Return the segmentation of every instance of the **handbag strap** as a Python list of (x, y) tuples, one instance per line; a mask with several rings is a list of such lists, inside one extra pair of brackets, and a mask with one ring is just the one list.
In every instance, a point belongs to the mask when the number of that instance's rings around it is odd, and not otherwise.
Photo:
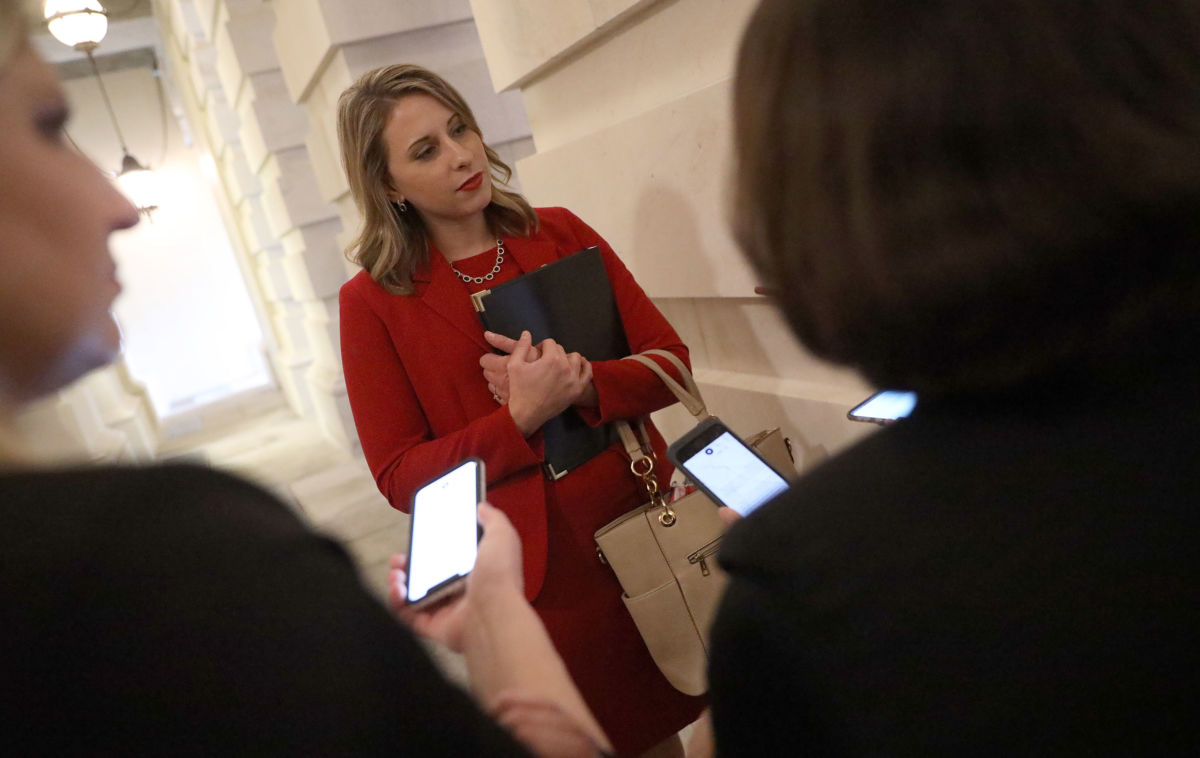
[(636, 432), (630, 422), (623, 419), (615, 421), (614, 425), (631, 460), (636, 461), (653, 455), (648, 435), (643, 419), (639, 418), (635, 420), (637, 428)]
[[(636, 435), (632, 425), (627, 420), (618, 420), (614, 424), (631, 461), (630, 469), (642, 482), (652, 505), (661, 509), (657, 519), (665, 528), (675, 524), (676, 516), (659, 485), (654, 469), (657, 461), (651, 445), (644, 418), (637, 418), (636, 423)], [(704, 401), (691, 373), (678, 357), (666, 350), (652, 349), (628, 356), (624, 360), (633, 360), (652, 370), (692, 415), (699, 419), (708, 415)], [(657, 362), (648, 357), (650, 355), (662, 357), (675, 367), (684, 381), (681, 385)]]
[[(652, 349), (628, 356), (623, 360), (632, 360), (641, 364), (652, 370), (690, 413), (699, 420), (708, 415), (705, 402), (691, 373), (683, 362), (673, 353), (660, 349)], [(677, 381), (657, 362), (647, 356), (654, 355), (664, 358), (676, 368), (683, 381), (682, 385)]]
[(617, 420), (614, 425), (630, 458), (630, 469), (641, 481), (652, 506), (660, 509), (658, 519), (663, 526), (670, 527), (676, 522), (676, 515), (660, 486), (654, 470), (657, 460), (652, 448), (643, 418), (638, 418), (636, 421), (637, 431), (636, 435), (628, 420)]

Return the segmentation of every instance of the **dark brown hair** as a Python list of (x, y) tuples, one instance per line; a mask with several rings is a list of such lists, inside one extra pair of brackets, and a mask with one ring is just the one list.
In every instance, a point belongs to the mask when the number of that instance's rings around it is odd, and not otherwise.
[[(411, 294), (414, 271), (429, 260), (427, 231), (417, 211), (399, 213), (388, 198), (389, 178), (387, 149), (382, 134), (395, 103), (404, 96), (418, 93), (432, 96), (456, 114), (468, 128), (483, 137), (471, 109), (459, 93), (441, 77), (419, 66), (399, 63), (367, 72), (340, 95), (337, 110), (337, 126), (342, 162), (355, 203), (363, 217), (362, 229), (347, 250), (347, 258), (363, 267), (375, 281), (396, 294)], [(484, 210), (492, 234), (526, 236), (536, 230), (539, 222), (531, 206), (522, 196), (506, 187), (512, 171), (486, 143), (484, 147), (493, 181), (491, 202)]]
[(803, 343), (825, 358), (857, 367), (874, 383), (934, 393), (1002, 387), (1081, 361), (1104, 359), (1170, 320), (1195, 324), (1200, 285), (1200, 1), (1186, 0), (763, 0), (750, 23), (740, 51), (735, 98), (738, 171), (734, 231)]

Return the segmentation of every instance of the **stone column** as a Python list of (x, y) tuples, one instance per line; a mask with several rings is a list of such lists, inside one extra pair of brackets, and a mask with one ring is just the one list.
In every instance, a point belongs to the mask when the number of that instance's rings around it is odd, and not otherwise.
[(302, 415), (313, 419), (332, 440), (349, 447), (355, 435), (346, 415), (344, 391), (327, 334), (327, 309), (344, 273), (333, 245), (341, 226), (335, 208), (321, 198), (304, 143), (308, 118), (288, 97), (278, 59), (271, 43), (276, 3), (253, 0), (156, 0), (156, 12), (163, 31), (170, 65), (189, 117), (214, 160), (223, 193), (223, 204), (235, 228), (230, 232), (253, 282), (248, 282), (265, 307), (274, 344), (269, 353), (278, 380), (291, 405)]
[(467, 0), (285, 0), (155, 0), (173, 67), (185, 90), (189, 114), (209, 144), (257, 288), (266, 303), (278, 348), (272, 357), (283, 388), (298, 412), (317, 421), (333, 440), (353, 448), (357, 443), (340, 365), (337, 291), (354, 270), (342, 254), (360, 222), (339, 163), (334, 122), (336, 98), (361, 72), (389, 63), (405, 61), (423, 64), (446, 76), (471, 101), (489, 143), (510, 163), (534, 151), (519, 94), (495, 95)]
[(113, 365), (96, 371), (49, 397), (24, 408), (15, 419), (16, 431), (27, 454), (37, 461), (54, 464), (119, 462), (152, 460), (157, 447), (158, 434), (156, 417), (145, 389), (130, 376), (123, 360), (119, 358)]

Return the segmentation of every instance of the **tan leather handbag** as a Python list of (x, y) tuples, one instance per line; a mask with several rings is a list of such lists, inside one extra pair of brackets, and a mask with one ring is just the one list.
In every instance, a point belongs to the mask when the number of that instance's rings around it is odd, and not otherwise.
[[(689, 696), (706, 693), (707, 633), (727, 578), (714, 559), (725, 527), (712, 500), (697, 490), (671, 503), (654, 475), (655, 458), (642, 420), (638, 420), (636, 434), (630, 424), (618, 421), (618, 431), (631, 458), (631, 469), (644, 483), (650, 501), (595, 531), (598, 555), (613, 569), (622, 588), (622, 598), (657, 665), (671, 685)], [(681, 386), (655, 362), (641, 354), (628, 357), (653, 369), (698, 421), (709, 415), (691, 374), (677, 357), (667, 351), (653, 350), (646, 352), (667, 358), (681, 373), (685, 383)], [(779, 471), (794, 473), (794, 464), (782, 434), (778, 428), (764, 431), (746, 440)]]

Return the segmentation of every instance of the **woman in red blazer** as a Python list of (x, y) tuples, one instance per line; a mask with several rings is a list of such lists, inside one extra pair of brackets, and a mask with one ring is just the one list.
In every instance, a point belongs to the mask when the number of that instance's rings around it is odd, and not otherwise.
[[(511, 170), (485, 145), (469, 107), (452, 87), (434, 74), (417, 66), (395, 65), (367, 73), (341, 96), (338, 110), (339, 141), (352, 193), (364, 218), (363, 230), (350, 248), (351, 257), (364, 268), (341, 289), (341, 348), (349, 398), (363, 450), (380, 488), (393, 506), (407, 512), (414, 489), (468, 456), (485, 460), (489, 500), (508, 515), (523, 539), (525, 590), (593, 711), (621, 754), (682, 754), (675, 733), (698, 715), (704, 700), (678, 694), (658, 672), (620, 599), (620, 586), (594, 550), (593, 531), (645, 500), (619, 443), (554, 481), (543, 475), (542, 423), (572, 406), (592, 425), (643, 416), (675, 400), (650, 370), (630, 361), (590, 361), (549, 341), (537, 345), (483, 332), (469, 295), (591, 246), (599, 246), (631, 350), (667, 349), (687, 363), (687, 349), (605, 241), (565, 208), (532, 209), (520, 195), (504, 188)], [(651, 428), (662, 483), (670, 476), (661, 436)]]

